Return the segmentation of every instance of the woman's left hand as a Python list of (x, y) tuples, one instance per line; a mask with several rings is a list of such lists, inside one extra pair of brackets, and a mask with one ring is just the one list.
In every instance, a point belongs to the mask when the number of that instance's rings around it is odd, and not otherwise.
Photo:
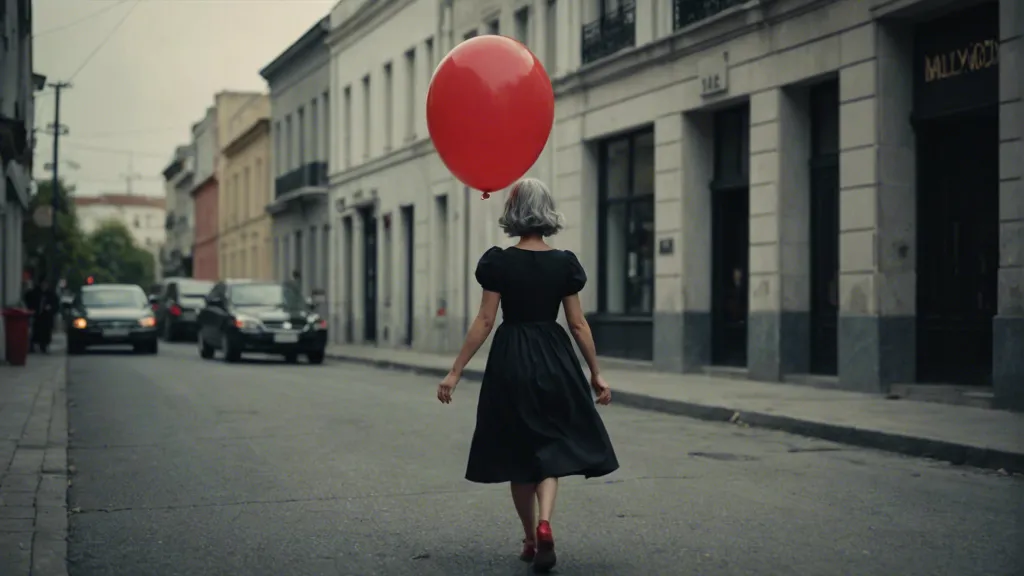
[(438, 386), (437, 397), (439, 401), (445, 404), (451, 404), (453, 393), (460, 379), (460, 375), (450, 371)]

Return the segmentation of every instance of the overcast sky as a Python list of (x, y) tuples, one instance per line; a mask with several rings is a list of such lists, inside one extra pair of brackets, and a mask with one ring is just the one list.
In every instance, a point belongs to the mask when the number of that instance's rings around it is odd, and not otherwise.
[[(71, 132), (60, 140), (60, 175), (77, 186), (76, 193), (83, 195), (125, 191), (130, 158), (140, 179), (132, 182), (135, 194), (163, 195), (162, 170), (170, 160), (174, 147), (189, 142), (191, 124), (201, 118), (216, 92), (224, 89), (267, 91), (259, 71), (327, 13), (337, 0), (34, 0), (34, 69), (49, 81), (70, 80), (74, 86), (61, 96), (61, 121)], [(54, 104), (53, 88), (48, 88), (36, 96), (35, 127), (42, 128), (53, 122)], [(38, 132), (35, 167), (37, 179), (52, 177), (43, 167), (52, 160), (52, 137)]]

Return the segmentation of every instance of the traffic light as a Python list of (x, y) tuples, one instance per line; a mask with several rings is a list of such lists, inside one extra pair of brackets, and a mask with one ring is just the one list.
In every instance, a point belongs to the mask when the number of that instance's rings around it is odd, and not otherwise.
[(88, 276), (86, 280), (86, 282), (88, 285), (92, 285), (94, 282), (94, 277), (92, 276)]

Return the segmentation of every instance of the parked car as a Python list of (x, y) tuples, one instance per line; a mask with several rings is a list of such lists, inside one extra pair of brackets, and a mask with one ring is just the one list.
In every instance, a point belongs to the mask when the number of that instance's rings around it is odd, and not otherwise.
[(184, 338), (195, 338), (198, 314), (205, 303), (205, 297), (215, 284), (210, 281), (176, 277), (165, 279), (157, 293), (151, 298), (152, 308), (157, 320), (157, 326), (164, 340), (171, 342)]
[(150, 308), (146, 294), (140, 286), (124, 284), (93, 284), (82, 287), (72, 303), (70, 310), (70, 328), (67, 335), (68, 353), (79, 354), (87, 347), (99, 345), (131, 345), (137, 353), (155, 354), (158, 350), (156, 319)]
[(227, 280), (216, 284), (206, 298), (206, 305), (199, 313), (197, 342), (200, 356), (207, 359), (212, 358), (217, 350), (222, 351), (227, 362), (236, 362), (243, 353), (251, 352), (283, 355), (288, 362), (295, 363), (301, 353), (313, 364), (323, 363), (327, 339), (327, 322), (315, 313), (311, 301), (303, 298), (301, 293), (293, 284), (251, 280)]

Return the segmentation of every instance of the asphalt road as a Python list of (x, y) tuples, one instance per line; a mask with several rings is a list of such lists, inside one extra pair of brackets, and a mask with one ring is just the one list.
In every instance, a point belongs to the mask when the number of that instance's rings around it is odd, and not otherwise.
[[(517, 558), (522, 534), (505, 486), (475, 486), (462, 479), (474, 418), (477, 383), (462, 382), (450, 407), (437, 403), (433, 378), (327, 361), (322, 367), (255, 360), (233, 365), (199, 359), (193, 344), (163, 345), (157, 357), (98, 351), (70, 359), (68, 386), (73, 474), (70, 555), (71, 576), (126, 575), (250, 576), (383, 575), (517, 575), (529, 572)], [(612, 406), (602, 410), (623, 468), (608, 479), (564, 481), (553, 524), (559, 556), (558, 573), (566, 575), (868, 575), (1019, 575), (1024, 565), (1024, 483), (1021, 479), (761, 430)]]

